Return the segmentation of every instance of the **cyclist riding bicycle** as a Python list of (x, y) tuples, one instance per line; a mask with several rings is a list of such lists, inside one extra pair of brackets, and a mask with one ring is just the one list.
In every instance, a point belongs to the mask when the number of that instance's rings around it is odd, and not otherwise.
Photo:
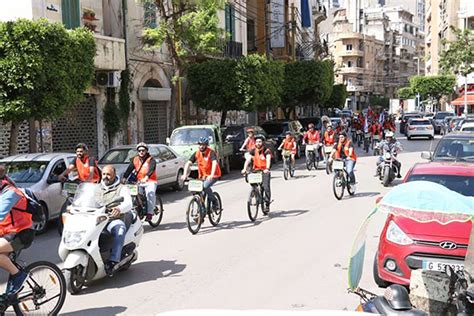
[(201, 137), (198, 142), (199, 148), (196, 152), (192, 154), (188, 161), (185, 165), (184, 172), (182, 178), (183, 181), (187, 179), (189, 172), (190, 168), (193, 163), (197, 163), (198, 167), (198, 175), (199, 179), (203, 180), (203, 190), (210, 202), (214, 210), (219, 206), (211, 188), (217, 181), (221, 176), (221, 170), (217, 158), (215, 151), (208, 147), (209, 143), (209, 138), (205, 137)]
[(28, 276), (26, 272), (20, 270), (14, 265), (9, 257), (10, 253), (29, 247), (33, 241), (34, 237), (34, 232), (31, 228), (32, 224), (32, 215), (26, 212), (28, 205), (27, 198), (24, 193), (20, 190), (10, 181), (5, 177), (5, 166), (0, 164), (0, 268), (7, 271), (10, 274), (5, 294), (9, 296), (17, 294), (22, 288), (24, 283)]
[(255, 148), (255, 142), (256, 142), (254, 134), (254, 130), (253, 128), (249, 128), (245, 131), (247, 132), (247, 137), (242, 145), (240, 149), (240, 151), (245, 151), (245, 155), (244, 156), (246, 160), (249, 155), (249, 151)]
[[(309, 123), (311, 124), (308, 124), (308, 130), (304, 135), (303, 140), (303, 144), (316, 145), (320, 144), (321, 140), (321, 136), (319, 131), (315, 129), (315, 125), (313, 123)], [(305, 150), (306, 157), (308, 157), (308, 150)], [(318, 159), (319, 159), (321, 155), (319, 153), (318, 155)]]
[(351, 140), (348, 139), (347, 134), (344, 132), (339, 135), (338, 143), (334, 147), (330, 155), (329, 162), (333, 159), (342, 159), (344, 162), (345, 168), (349, 176), (349, 184), (353, 187), (355, 192), (355, 186), (356, 180), (354, 172), (354, 168), (356, 164), (357, 158), (354, 147)]
[(297, 145), (295, 140), (294, 137), (291, 132), (287, 131), (286, 134), (285, 138), (280, 145), (278, 149), (279, 150), (283, 149), (284, 151), (289, 152), (291, 159), (291, 163), (294, 168), (295, 164), (295, 157), (297, 149)]
[(101, 172), (98, 166), (97, 160), (95, 158), (88, 155), (88, 149), (87, 145), (83, 143), (79, 143), (76, 147), (76, 158), (61, 175), (58, 176), (58, 179), (62, 181), (66, 181), (66, 176), (73, 171), (77, 171), (78, 177), (81, 182), (86, 182), (99, 183), (101, 179)]
[(325, 146), (333, 146), (335, 142), (335, 138), (336, 134), (332, 128), (332, 125), (328, 123), (326, 132), (324, 133), (324, 137), (323, 142)]
[(258, 135), (255, 137), (256, 143), (256, 147), (249, 152), (250, 156), (246, 160), (244, 166), (242, 170), (242, 174), (246, 174), (249, 165), (253, 157), (253, 171), (263, 171), (263, 186), (265, 194), (264, 198), (266, 211), (269, 211), (271, 199), (271, 191), (270, 184), (271, 176), (270, 172), (271, 164), (271, 159), (272, 155), (271, 150), (264, 146), (265, 138), (263, 135)]
[(139, 182), (144, 186), (147, 199), (147, 211), (146, 220), (149, 221), (152, 219), (156, 205), (157, 173), (156, 175), (156, 161), (149, 153), (147, 144), (141, 142), (136, 147), (138, 154), (130, 160), (129, 165), (122, 178), (122, 183), (131, 182)]

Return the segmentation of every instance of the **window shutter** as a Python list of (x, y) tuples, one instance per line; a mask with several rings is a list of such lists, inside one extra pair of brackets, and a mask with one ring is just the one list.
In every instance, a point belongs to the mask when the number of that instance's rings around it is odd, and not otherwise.
[(69, 26), (71, 25), (69, 11), (69, 1), (67, 0), (62, 0), (61, 3), (61, 9), (62, 17), (62, 21), (66, 28), (68, 29), (72, 28)]
[(231, 36), (231, 40), (234, 41), (235, 41), (235, 10), (234, 6), (230, 5), (230, 20)]
[(79, 0), (69, 0), (72, 2), (71, 5), (71, 28), (76, 28), (81, 26), (81, 15), (80, 4)]

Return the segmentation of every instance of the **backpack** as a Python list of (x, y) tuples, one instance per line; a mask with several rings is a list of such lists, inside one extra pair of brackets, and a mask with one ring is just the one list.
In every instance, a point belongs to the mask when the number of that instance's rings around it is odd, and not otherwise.
[(32, 221), (35, 222), (40, 222), (44, 220), (44, 216), (43, 207), (31, 190), (27, 188), (21, 188), (20, 190), (23, 192), (27, 200), (27, 206), (26, 210), (22, 210), (18, 209), (20, 211), (25, 212), (32, 215)]

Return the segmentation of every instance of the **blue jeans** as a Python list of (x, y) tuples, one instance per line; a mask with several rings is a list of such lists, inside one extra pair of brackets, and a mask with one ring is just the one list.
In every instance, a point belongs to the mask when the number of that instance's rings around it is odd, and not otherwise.
[(121, 258), (121, 254), (126, 234), (126, 227), (123, 221), (119, 219), (116, 219), (108, 224), (107, 229), (112, 235), (114, 239), (110, 257), (109, 260), (115, 262), (115, 263), (120, 262)]
[(356, 181), (354, 172), (354, 168), (356, 164), (356, 161), (352, 160), (346, 159), (344, 160), (345, 164), (345, 168), (349, 176), (349, 183), (351, 184), (355, 184)]
[(205, 180), (203, 183), (203, 190), (206, 195), (207, 195), (208, 199), (211, 203), (211, 205), (215, 205), (213, 204), (216, 203), (216, 199), (211, 188), (213, 184), (214, 184), (218, 181), (215, 178), (211, 180)]

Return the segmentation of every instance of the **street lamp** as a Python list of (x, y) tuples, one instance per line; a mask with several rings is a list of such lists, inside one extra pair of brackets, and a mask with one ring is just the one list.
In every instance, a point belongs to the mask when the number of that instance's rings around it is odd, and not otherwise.
[[(468, 104), (467, 89), (467, 85), (468, 77), (467, 79), (468, 74), (464, 72), (465, 73), (464, 80), (465, 78), (464, 87), (464, 113), (467, 118), (468, 112)], [(459, 11), (458, 12), (458, 17), (462, 19), (464, 19), (464, 27), (466, 31), (468, 28), (468, 12), (467, 8), (465, 8)], [(467, 67), (467, 65), (463, 65), (463, 69)]]
[[(421, 75), (420, 74), (420, 57), (416, 56), (412, 59), (417, 60), (417, 76)], [(418, 92), (416, 96), (417, 100), (417, 105), (419, 111), (421, 107), (420, 106), (420, 95)]]

